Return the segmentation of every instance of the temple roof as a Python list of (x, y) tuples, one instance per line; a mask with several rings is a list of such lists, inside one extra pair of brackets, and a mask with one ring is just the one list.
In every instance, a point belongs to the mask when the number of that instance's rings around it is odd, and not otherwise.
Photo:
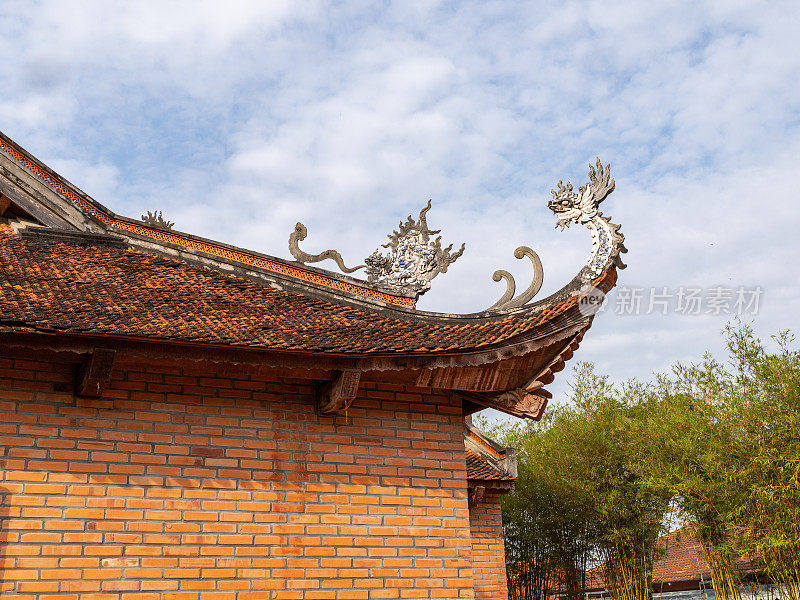
[(504, 491), (508, 491), (517, 477), (517, 467), (516, 454), (514, 448), (503, 448), (482, 432), (473, 426), (469, 422), (465, 422), (465, 445), (467, 468), (467, 477), (472, 487), (479, 484)]
[[(702, 546), (695, 536), (695, 525), (689, 524), (660, 537), (657, 542), (657, 554), (652, 565), (652, 580), (655, 588), (670, 584), (705, 581), (707, 586), (711, 588), (711, 570)], [(603, 564), (586, 571), (586, 590), (597, 591), (605, 589), (603, 575)], [(739, 557), (734, 562), (741, 576), (759, 573), (759, 561), (746, 557)]]
[(290, 250), (298, 261), (280, 259), (172, 230), (172, 224), (150, 215), (146, 222), (118, 216), (61, 177), (0, 133), (0, 333), (53, 334), (123, 340), (152, 341), (334, 357), (333, 368), (367, 371), (402, 371), (412, 375), (414, 385), (457, 391), (471, 407), (491, 406), (517, 416), (539, 418), (549, 395), (543, 388), (572, 355), (592, 321), (595, 313), (586, 306), (587, 291), (602, 295), (613, 287), (624, 246), (618, 230), (596, 207), (615, 187), (607, 168), (590, 169), (590, 182), (576, 193), (560, 184), (550, 204), (562, 227), (574, 222), (588, 227), (595, 243), (589, 261), (572, 281), (550, 297), (530, 303), (541, 284), (541, 264), (535, 251), (521, 246), (514, 256), (531, 259), (534, 269), (533, 283), (516, 297), (514, 280), (506, 271), (496, 271), (495, 280), (506, 280), (507, 290), (499, 302), (483, 312), (461, 315), (417, 311), (414, 301), (431, 286), (429, 281), (459, 257), (463, 249), (451, 253), (452, 246), (443, 247), (425, 221), (430, 202), (415, 221), (410, 216), (390, 237), (389, 254), (375, 253), (366, 259), (367, 281), (300, 263), (331, 259), (350, 273), (336, 250), (310, 255), (298, 248), (307, 232), (300, 222), (290, 237)]
[(8, 225), (0, 224), (0, 263), (4, 277), (0, 281), (0, 322), (45, 331), (110, 334), (139, 337), (283, 349), (349, 353), (398, 352), (435, 352), (473, 349), (510, 342), (518, 336), (557, 318), (576, 301), (568, 298), (536, 314), (487, 322), (469, 321), (439, 322), (396, 317), (300, 293), (268, 287), (252, 281), (139, 250), (112, 246), (54, 242), (36, 238), (22, 239)]

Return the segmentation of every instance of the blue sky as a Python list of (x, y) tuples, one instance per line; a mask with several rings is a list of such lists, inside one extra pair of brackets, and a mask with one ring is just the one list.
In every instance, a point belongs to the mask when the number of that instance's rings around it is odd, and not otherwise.
[[(800, 212), (797, 184), (800, 130), (800, 3), (785, 1), (757, 2), (447, 2), (406, 0), (402, 2), (90, 2), (73, 0), (58, 2), (0, 2), (0, 32), (5, 46), (0, 74), (0, 129), (112, 210), (132, 217), (157, 207), (182, 230), (288, 258), (287, 239), (298, 219), (309, 227), (306, 251), (338, 247), (350, 264), (368, 255), (402, 219), (434, 199), (428, 222), (450, 241), (468, 244), (465, 254), (419, 303), (421, 309), (468, 313), (491, 305), (503, 290), (490, 279), (495, 268), (509, 268), (525, 286), (530, 275), (511, 253), (524, 243), (539, 251), (546, 272), (542, 296), (559, 288), (581, 267), (590, 247), (587, 231), (557, 232), (545, 202), (558, 179), (584, 184), (588, 162), (597, 156), (611, 163), (618, 190), (602, 206), (623, 228), (630, 252), (619, 284), (644, 290), (667, 288), (760, 286), (764, 290), (755, 326), (764, 335), (797, 325)], [(615, 314), (614, 294), (577, 355), (618, 379), (649, 374), (720, 348), (719, 332), (731, 315)], [(566, 390), (566, 372), (551, 388), (558, 400)]]

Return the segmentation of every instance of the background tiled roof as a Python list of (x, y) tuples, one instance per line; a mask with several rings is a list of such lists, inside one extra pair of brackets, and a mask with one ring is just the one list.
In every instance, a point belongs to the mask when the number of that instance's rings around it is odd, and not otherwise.
[(399, 318), (298, 293), (278, 290), (244, 279), (139, 251), (106, 246), (85, 246), (19, 238), (9, 226), (0, 224), (0, 327), (112, 335), (280, 349), (351, 353), (462, 350), (504, 343), (539, 326), (569, 308), (569, 301), (523, 317), (448, 323)]
[(477, 454), (467, 447), (466, 450), (467, 478), (476, 480), (509, 481), (514, 481), (515, 477), (502, 473), (493, 467), (488, 461)]
[[(689, 525), (661, 537), (658, 541), (658, 547), (662, 552), (653, 563), (653, 580), (654, 586), (670, 583), (694, 581), (704, 579), (710, 583), (710, 569), (700, 542), (694, 537), (692, 526)], [(588, 589), (598, 590), (604, 588), (600, 566), (588, 571), (586, 584)], [(738, 560), (738, 567), (745, 572), (754, 572), (755, 565), (745, 558)]]
[(686, 527), (662, 537), (659, 541), (659, 545), (666, 552), (656, 559), (653, 566), (653, 576), (654, 582), (661, 582), (665, 583), (675, 581), (695, 580), (710, 574), (710, 570), (701, 545), (691, 533), (690, 527)]

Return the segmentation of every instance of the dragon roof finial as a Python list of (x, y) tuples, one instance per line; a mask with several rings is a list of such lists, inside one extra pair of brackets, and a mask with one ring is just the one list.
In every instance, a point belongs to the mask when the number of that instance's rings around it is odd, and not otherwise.
[(442, 230), (432, 230), (427, 227), (426, 214), (431, 208), (432, 203), (430, 199), (425, 207), (421, 210), (417, 222), (409, 215), (405, 223), (401, 222), (398, 228), (389, 235), (389, 243), (381, 245), (391, 251), (383, 255), (377, 250), (365, 259), (369, 281), (386, 290), (401, 293), (423, 294), (431, 287), (431, 280), (441, 273), (447, 272), (449, 265), (455, 262), (463, 253), (465, 248), (463, 243), (457, 252), (452, 252), (453, 243), (443, 248), (441, 242), (441, 235), (431, 240), (431, 235), (438, 234)]
[(599, 204), (615, 189), (615, 181), (610, 178), (610, 165), (604, 167), (597, 157), (596, 168), (589, 165), (589, 183), (579, 187), (578, 193), (574, 193), (572, 184), (568, 181), (565, 187), (561, 181), (558, 182), (558, 191), (551, 190), (553, 199), (548, 202), (548, 207), (559, 216), (556, 226), (563, 229), (573, 223), (586, 224), (599, 214)]
[[(570, 182), (558, 181), (557, 190), (551, 190), (553, 198), (548, 202), (548, 206), (558, 217), (556, 227), (563, 229), (573, 223), (585, 225), (590, 231), (593, 239), (592, 252), (585, 268), (581, 273), (582, 283), (588, 283), (603, 272), (609, 264), (621, 268), (626, 268), (618, 255), (627, 251), (624, 245), (624, 236), (619, 232), (620, 226), (610, 222), (610, 217), (603, 217), (598, 205), (615, 189), (615, 182), (610, 176), (610, 165), (604, 166), (598, 157), (595, 166), (589, 165), (589, 181), (575, 192)], [(514, 309), (524, 306), (541, 288), (543, 277), (541, 262), (536, 252), (522, 245), (515, 252), (515, 256), (520, 259), (526, 256), (532, 261), (534, 271), (532, 284), (521, 294), (515, 298), (516, 285), (513, 277), (508, 271), (499, 270), (494, 273), (493, 279), (498, 282), (505, 279), (506, 290), (502, 297), (487, 310), (494, 311)]]
[(146, 224), (164, 230), (172, 230), (175, 223), (164, 219), (161, 210), (152, 212), (148, 210), (146, 215), (141, 215), (141, 220)]

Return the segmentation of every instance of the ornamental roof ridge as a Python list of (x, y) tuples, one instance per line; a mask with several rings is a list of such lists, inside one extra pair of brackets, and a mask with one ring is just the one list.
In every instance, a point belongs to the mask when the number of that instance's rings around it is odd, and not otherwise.
[(72, 184), (29, 153), (0, 131), (0, 149), (44, 183), (76, 206), (103, 230), (116, 233), (130, 234), (204, 253), (224, 259), (229, 259), (250, 266), (272, 272), (279, 276), (287, 276), (309, 284), (322, 286), (340, 292), (391, 305), (413, 308), (417, 298), (401, 293), (390, 293), (376, 289), (366, 282), (272, 256), (240, 248), (156, 224), (158, 218), (150, 212), (148, 222), (141, 221), (118, 215)]
[[(117, 215), (53, 171), (0, 132), (0, 150), (59, 196), (69, 202), (87, 217), (85, 224), (74, 227), (89, 233), (123, 236), (133, 247), (178, 258), (226, 272), (254, 278), (264, 277), (270, 285), (283, 285), (322, 297), (383, 311), (394, 311), (397, 317), (439, 322), (485, 320), (513, 320), (553, 310), (561, 311), (593, 294), (605, 295), (616, 281), (616, 268), (625, 268), (619, 255), (627, 251), (621, 229), (599, 211), (599, 204), (614, 190), (615, 182), (610, 177), (610, 169), (597, 159), (596, 166), (589, 166), (589, 182), (574, 192), (572, 185), (559, 183), (548, 206), (558, 217), (557, 227), (562, 229), (576, 223), (586, 226), (592, 235), (593, 245), (588, 262), (567, 285), (543, 300), (531, 301), (543, 284), (542, 266), (536, 251), (521, 245), (514, 253), (517, 259), (529, 258), (533, 268), (532, 282), (524, 292), (517, 294), (514, 278), (505, 270), (495, 271), (493, 279), (506, 282), (506, 291), (496, 303), (481, 312), (454, 314), (416, 310), (416, 298), (430, 288), (430, 281), (461, 256), (465, 246), (452, 252), (452, 244), (442, 248), (440, 231), (428, 229), (426, 214), (431, 208), (430, 200), (415, 220), (411, 216), (389, 235), (388, 255), (375, 252), (357, 267), (347, 268), (338, 251), (330, 250), (314, 255), (299, 250), (298, 243), (306, 237), (307, 229), (299, 222), (290, 238), (290, 249), (297, 261), (290, 261), (178, 231), (159, 212), (147, 214), (145, 222)], [(308, 265), (328, 258), (334, 260), (346, 273), (340, 274)], [(357, 279), (348, 274), (366, 267), (369, 281)], [(8, 188), (0, 177), (0, 193)], [(590, 318), (594, 312), (585, 313), (582, 305), (581, 313)]]

